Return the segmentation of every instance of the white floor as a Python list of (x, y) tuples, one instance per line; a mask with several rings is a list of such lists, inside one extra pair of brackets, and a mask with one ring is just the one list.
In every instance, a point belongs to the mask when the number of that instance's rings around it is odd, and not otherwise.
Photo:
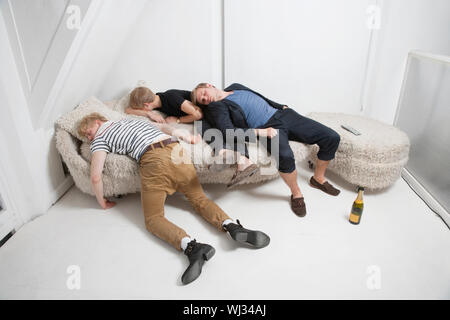
[[(308, 169), (302, 169), (298, 177), (306, 200), (308, 213), (305, 218), (299, 218), (290, 211), (288, 189), (280, 179), (258, 185), (243, 186), (229, 192), (221, 185), (206, 185), (205, 190), (229, 215), (240, 220), (245, 227), (263, 230), (272, 237), (270, 245), (260, 250), (238, 247), (226, 234), (222, 234), (193, 213), (188, 202), (178, 193), (169, 198), (166, 205), (166, 216), (201, 242), (208, 242), (216, 248), (216, 256), (206, 264), (199, 279), (187, 286), (181, 284), (180, 278), (188, 264), (185, 256), (146, 231), (143, 221), (138, 194), (122, 197), (115, 208), (107, 211), (100, 210), (94, 198), (84, 194), (74, 187), (45, 215), (25, 225), (0, 249), (0, 298), (63, 299), (326, 299), (450, 299), (450, 230), (415, 194), (402, 179), (383, 192), (366, 192), (364, 211), (361, 224), (355, 227), (348, 222), (348, 215), (356, 194), (354, 189), (331, 174), (330, 181), (343, 190), (338, 197), (332, 197), (308, 186), (306, 182), (311, 174)], [(77, 283), (81, 284), (79, 290), (70, 286)]]

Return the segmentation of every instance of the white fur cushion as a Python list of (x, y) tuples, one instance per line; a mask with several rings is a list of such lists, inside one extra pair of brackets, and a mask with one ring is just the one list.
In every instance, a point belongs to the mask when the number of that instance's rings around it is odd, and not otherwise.
[(102, 102), (95, 97), (90, 97), (90, 98), (79, 104), (75, 109), (68, 113), (62, 116), (56, 121), (56, 125), (62, 129), (68, 132), (80, 140), (87, 142), (87, 138), (79, 136), (78, 131), (78, 126), (83, 117), (91, 113), (96, 112), (100, 114), (109, 120), (116, 121), (121, 119), (125, 117), (125, 115), (113, 110), (107, 106)]
[[(307, 116), (335, 130), (342, 137), (334, 159), (330, 163), (328, 169), (334, 172), (352, 184), (362, 186), (371, 189), (379, 189), (387, 187), (394, 183), (400, 176), (402, 168), (407, 164), (410, 145), (408, 136), (404, 132), (393, 126), (362, 116), (338, 113), (310, 113)], [(317, 160), (318, 145), (314, 145), (309, 158), (313, 161)], [(358, 137), (340, 126), (345, 125), (352, 127), (361, 133)]]

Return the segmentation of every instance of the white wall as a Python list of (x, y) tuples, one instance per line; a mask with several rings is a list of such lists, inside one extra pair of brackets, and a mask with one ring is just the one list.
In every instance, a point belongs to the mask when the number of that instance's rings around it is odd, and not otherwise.
[(22, 0), (8, 1), (9, 6), (15, 26), (19, 42), (22, 49), (20, 53), (23, 57), (23, 61), (25, 65), (27, 74), (27, 83), (31, 91), (36, 81), (43, 62), (47, 54), (48, 49), (52, 43), (52, 39), (59, 25), (64, 14), (65, 9), (69, 1), (59, 1), (37, 0), (32, 1)]
[(82, 15), (91, 2), (86, 0), (52, 1), (44, 0), (31, 3), (23, 0), (0, 2), (0, 19), (0, 64), (0, 81), (1, 85), (0, 94), (1, 115), (0, 120), (1, 150), (7, 150), (0, 159), (1, 192), (4, 197), (9, 217), (9, 225), (17, 229), (26, 222), (45, 213), (48, 209), (73, 183), (71, 177), (65, 175), (60, 157), (55, 147), (53, 121), (47, 126), (43, 126), (43, 121), (49, 110), (56, 107), (50, 103), (59, 76), (77, 32), (66, 27), (66, 7), (70, 4), (77, 5)]
[(74, 39), (77, 35), (78, 29), (67, 27), (67, 21), (72, 19), (71, 15), (71, 7), (75, 6), (79, 9), (80, 24), (90, 4), (91, 0), (69, 0), (65, 1), (45, 0), (30, 1), (24, 0), (6, 1), (1, 2), (2, 11), (8, 31), (9, 39), (18, 69), (19, 75), (22, 81), (22, 86), (27, 102), (31, 119), (35, 129), (42, 128), (50, 110), (54, 108), (54, 84), (60, 75)]
[(360, 92), (363, 79), (370, 32), (366, 25), (367, 16), (366, 12), (367, 6), (375, 1), (366, 0), (317, 0), (313, 1), (303, 0), (225, 0), (225, 83), (240, 82), (254, 88), (275, 101), (287, 104), (303, 114), (313, 111), (321, 111), (358, 113), (360, 108)]
[(9, 44), (7, 31), (2, 14), (0, 14), (0, 59), (1, 63), (0, 84), (0, 104), (1, 108), (0, 127), (0, 148), (4, 151), (0, 160), (0, 177), (2, 181), (0, 192), (5, 199), (7, 210), (13, 214), (11, 224), (14, 228), (18, 228), (29, 220), (44, 213), (59, 196), (58, 191), (66, 179), (52, 140), (52, 132), (45, 130), (34, 130), (28, 106), (12, 50)]
[[(73, 109), (81, 102), (91, 96), (95, 95), (101, 98), (110, 99), (109, 96), (102, 95), (101, 91), (109, 81), (108, 73), (117, 68), (115, 61), (117, 56), (125, 46), (124, 42), (136, 22), (139, 15), (148, 1), (147, 0), (117, 1), (104, 0), (95, 2), (87, 12), (89, 16), (81, 31), (82, 33), (75, 41), (79, 42), (72, 58), (71, 65), (66, 77), (61, 80), (61, 87), (55, 100), (56, 107), (48, 118), (47, 126), (51, 126), (59, 116)], [(124, 88), (121, 75), (115, 75), (115, 80), (122, 84), (115, 88), (114, 95)], [(132, 63), (136, 63), (136, 59), (132, 59)]]
[(450, 55), (450, 0), (399, 0), (391, 1), (383, 0), (382, 5), (381, 27), (376, 33), (374, 45), (374, 57), (372, 63), (366, 99), (365, 115), (387, 123), (392, 124), (395, 116), (407, 59), (408, 52), (412, 50), (420, 50), (437, 54)]
[(117, 98), (136, 85), (138, 80), (146, 80), (155, 92), (174, 88), (190, 90), (199, 82), (205, 81), (212, 82), (221, 82), (222, 77), (221, 52), (221, 0), (166, 0), (164, 1), (148, 1), (126, 39), (99, 92), (99, 97), (104, 100)]
[[(415, 48), (444, 54), (449, 52), (449, 11), (450, 2), (445, 0), (399, 0), (395, 1), (369, 0), (318, 1), (296, 0), (224, 0), (224, 61), (222, 61), (222, 9), (220, 0), (164, 1), (138, 1), (133, 5), (124, 0), (119, 3), (106, 1), (72, 70), (65, 90), (59, 95), (57, 112), (50, 117), (52, 121), (60, 114), (69, 110), (86, 97), (96, 95), (103, 100), (119, 98), (140, 80), (146, 80), (155, 91), (166, 90), (170, 88), (190, 89), (199, 82), (208, 81), (220, 86), (236, 82), (247, 84), (273, 99), (290, 105), (302, 113), (313, 111), (328, 111), (360, 113), (362, 103), (365, 115), (391, 123), (396, 109), (407, 53)], [(380, 30), (374, 30), (369, 73), (365, 94), (361, 100), (371, 30), (367, 26), (367, 7), (376, 3), (382, 5)], [(129, 24), (134, 18), (135, 24)]]

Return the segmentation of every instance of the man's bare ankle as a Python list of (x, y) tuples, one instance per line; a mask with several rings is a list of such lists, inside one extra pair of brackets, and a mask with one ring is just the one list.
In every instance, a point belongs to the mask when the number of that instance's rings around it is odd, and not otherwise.
[(293, 193), (292, 196), (294, 199), (298, 198), (302, 198), (303, 196), (304, 195), (300, 192), (295, 192), (297, 193)]
[(251, 162), (245, 162), (247, 163), (242, 163), (238, 164), (237, 170), (239, 171), (243, 171), (244, 170), (252, 164)]
[(326, 183), (326, 181), (325, 177), (320, 177), (314, 176), (314, 178), (318, 183), (323, 184), (325, 181)]
[(241, 156), (238, 161), (238, 168), (237, 166), (238, 171), (242, 171), (246, 169), (248, 167), (253, 164), (253, 162), (247, 158), (243, 156)]

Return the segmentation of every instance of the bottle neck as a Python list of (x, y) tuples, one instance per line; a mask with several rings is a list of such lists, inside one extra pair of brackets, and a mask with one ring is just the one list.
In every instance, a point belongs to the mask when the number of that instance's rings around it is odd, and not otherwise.
[(358, 195), (355, 201), (355, 202), (359, 202), (362, 203), (363, 201), (363, 194), (364, 190), (359, 190), (358, 193)]

